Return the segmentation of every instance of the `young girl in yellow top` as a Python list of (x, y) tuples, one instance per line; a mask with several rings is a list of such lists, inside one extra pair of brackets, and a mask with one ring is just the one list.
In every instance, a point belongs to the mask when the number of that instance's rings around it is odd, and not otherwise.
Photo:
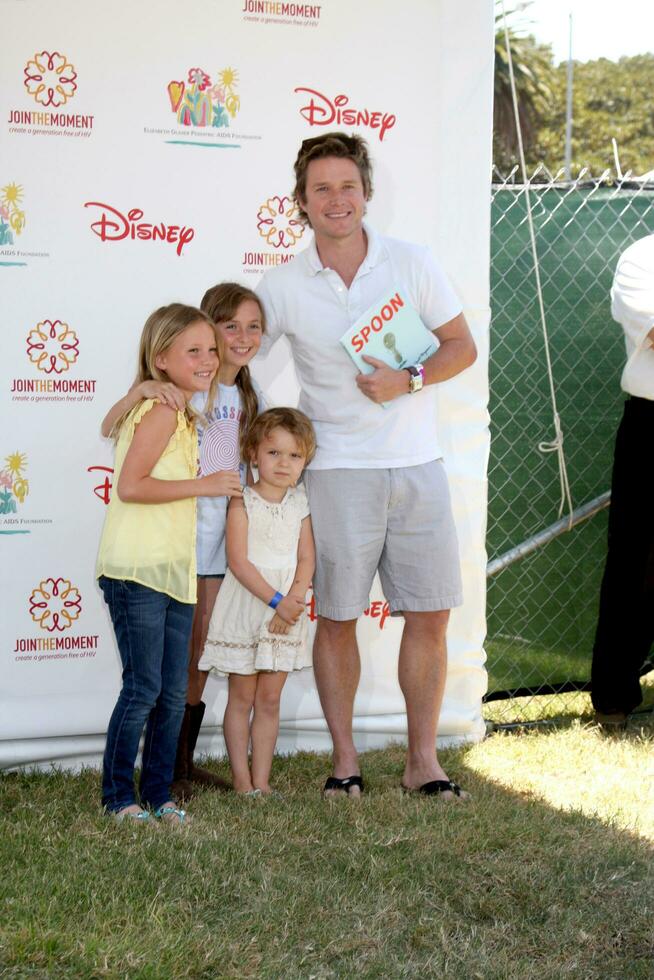
[[(197, 436), (191, 410), (185, 404), (184, 411), (145, 399), (118, 421), (113, 495), (106, 515), (96, 572), (111, 615), (123, 668), (122, 688), (110, 720), (103, 763), (102, 801), (105, 808), (119, 819), (148, 820), (151, 813), (167, 822), (182, 823), (186, 815), (171, 799), (170, 790), (176, 747), (185, 705), (189, 638), (196, 598), (195, 499), (200, 496), (242, 496), (238, 473), (224, 472), (197, 478)], [(202, 311), (177, 303), (155, 311), (144, 325), (139, 352), (139, 383), (149, 379), (173, 383), (189, 401), (196, 392), (207, 392), (211, 403), (219, 364), (217, 338), (212, 321)], [(134, 766), (144, 725), (146, 729), (140, 783), (140, 805), (135, 801)]]
[[(213, 407), (207, 404), (207, 392), (196, 393), (190, 403), (198, 414), (199, 475), (230, 470), (246, 484), (246, 464), (241, 460), (239, 438), (248, 428), (264, 405), (263, 396), (250, 375), (249, 364), (259, 349), (265, 329), (264, 313), (254, 292), (245, 286), (231, 282), (222, 282), (206, 290), (200, 307), (215, 323), (222, 350)], [(197, 602), (191, 635), (187, 703), (180, 733), (171, 793), (179, 802), (190, 799), (195, 784), (221, 789), (227, 788), (226, 782), (210, 770), (195, 764), (194, 753), (205, 709), (203, 694), (208, 674), (197, 667), (205, 643), (209, 621), (226, 571), (225, 532), (227, 496), (219, 497), (199, 497), (197, 501)], [(108, 436), (117, 418), (130, 410), (143, 399), (150, 398), (183, 410), (185, 404), (183, 395), (172, 383), (148, 380), (135, 383), (126, 395), (110, 409), (102, 424), (102, 434)]]

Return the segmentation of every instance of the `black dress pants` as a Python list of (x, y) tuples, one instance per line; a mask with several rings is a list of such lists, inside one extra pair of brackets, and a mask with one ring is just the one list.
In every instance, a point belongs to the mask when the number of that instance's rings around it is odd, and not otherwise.
[(629, 712), (642, 701), (639, 679), (643, 665), (648, 659), (654, 638), (654, 400), (631, 397), (626, 402), (616, 440), (609, 517), (607, 559), (601, 588), (599, 615), (593, 653), (591, 680), (593, 706), (602, 713)]

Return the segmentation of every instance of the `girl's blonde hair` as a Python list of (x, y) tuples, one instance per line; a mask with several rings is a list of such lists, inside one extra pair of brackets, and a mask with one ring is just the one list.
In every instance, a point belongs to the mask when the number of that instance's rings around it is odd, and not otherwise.
[[(157, 367), (156, 361), (159, 355), (165, 353), (180, 334), (193, 324), (199, 321), (206, 323), (214, 331), (219, 359), (222, 360), (222, 341), (211, 318), (202, 310), (180, 303), (173, 303), (156, 310), (148, 317), (142, 331), (139, 347), (137, 374), (133, 386), (145, 381), (154, 380), (164, 382), (171, 381), (165, 371)], [(213, 406), (216, 391), (218, 374), (217, 371), (209, 389), (205, 413), (209, 412)], [(123, 423), (132, 410), (132, 408), (116, 420), (110, 434), (116, 439)], [(187, 414), (191, 420), (197, 415), (191, 407), (187, 405)]]
[[(244, 286), (231, 282), (224, 282), (212, 287), (204, 294), (200, 307), (216, 324), (228, 321), (235, 316), (238, 308), (244, 301), (251, 300), (259, 307), (262, 333), (266, 331), (265, 313), (261, 303), (255, 292)], [(241, 439), (259, 413), (259, 401), (251, 379), (249, 367), (245, 365), (240, 368), (236, 380), (236, 384), (240, 391), (243, 409), (239, 429)]]
[(288, 432), (294, 437), (304, 456), (307, 465), (316, 453), (316, 438), (312, 423), (306, 415), (297, 409), (285, 407), (276, 407), (265, 411), (256, 417), (252, 424), (241, 437), (241, 450), (242, 458), (248, 462), (252, 461), (261, 442), (270, 435), (275, 428), (280, 428)]

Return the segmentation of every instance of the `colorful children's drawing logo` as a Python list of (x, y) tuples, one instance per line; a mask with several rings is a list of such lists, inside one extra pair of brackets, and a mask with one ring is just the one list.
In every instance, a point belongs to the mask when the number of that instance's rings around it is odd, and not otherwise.
[(45, 50), (35, 54), (33, 59), (28, 62), (24, 70), (25, 78), (24, 83), (28, 92), (37, 102), (45, 107), (52, 106), (56, 108), (63, 105), (74, 96), (77, 86), (76, 81), (77, 75), (72, 64), (68, 62), (67, 57), (55, 51), (51, 53)]
[(5, 467), (0, 470), (0, 515), (16, 513), (17, 509), (17, 502), (23, 504), (29, 492), (29, 483), (24, 472), (28, 458), (19, 452), (15, 452), (5, 457)]
[(217, 73), (215, 85), (210, 76), (200, 68), (191, 68), (188, 73), (186, 82), (173, 80), (169, 82), (167, 88), (172, 110), (176, 114), (178, 123), (185, 126), (224, 128), (229, 127), (229, 120), (234, 118), (240, 109), (240, 97), (235, 93), (239, 75), (235, 69), (227, 67)]
[(76, 333), (64, 323), (58, 320), (53, 321), (45, 320), (38, 323), (35, 328), (31, 330), (27, 338), (27, 353), (31, 362), (35, 364), (39, 370), (47, 374), (55, 373), (60, 374), (66, 372), (71, 365), (75, 363), (78, 357), (78, 339)]
[(0, 245), (10, 245), (14, 243), (13, 232), (20, 235), (25, 225), (25, 213), (21, 208), (23, 192), (23, 187), (14, 183), (10, 183), (0, 188)]
[(275, 196), (268, 199), (260, 208), (257, 215), (257, 225), (260, 236), (266, 240), (267, 244), (275, 248), (282, 248), (286, 249), (294, 245), (303, 235), (305, 227), (299, 218), (299, 213), (297, 205), (288, 195), (283, 197)]
[(29, 601), (29, 611), (34, 622), (38, 624), (40, 628), (51, 633), (55, 631), (62, 632), (70, 627), (78, 618), (81, 612), (81, 597), (79, 592), (68, 580), (61, 578), (49, 578), (40, 582), (38, 586), (32, 591)]

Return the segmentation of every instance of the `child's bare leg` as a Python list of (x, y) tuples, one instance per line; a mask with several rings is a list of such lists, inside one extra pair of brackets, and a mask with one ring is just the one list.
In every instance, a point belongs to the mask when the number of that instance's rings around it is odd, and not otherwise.
[(223, 723), (223, 731), (233, 776), (234, 790), (238, 793), (250, 792), (253, 788), (248, 761), (248, 752), (250, 736), (250, 718), (255, 699), (258, 675), (247, 675), (229, 674), (228, 700)]
[(252, 785), (264, 793), (270, 793), (269, 780), (273, 756), (279, 729), (279, 714), (281, 693), (287, 677), (287, 672), (262, 672), (257, 675), (256, 691), (254, 702), (254, 713), (251, 728), (252, 752)]
[(191, 635), (187, 701), (188, 705), (196, 705), (200, 703), (209, 673), (203, 671), (199, 671), (197, 665), (202, 655), (213, 610), (223, 579), (218, 577), (197, 578), (197, 602), (193, 622)]

